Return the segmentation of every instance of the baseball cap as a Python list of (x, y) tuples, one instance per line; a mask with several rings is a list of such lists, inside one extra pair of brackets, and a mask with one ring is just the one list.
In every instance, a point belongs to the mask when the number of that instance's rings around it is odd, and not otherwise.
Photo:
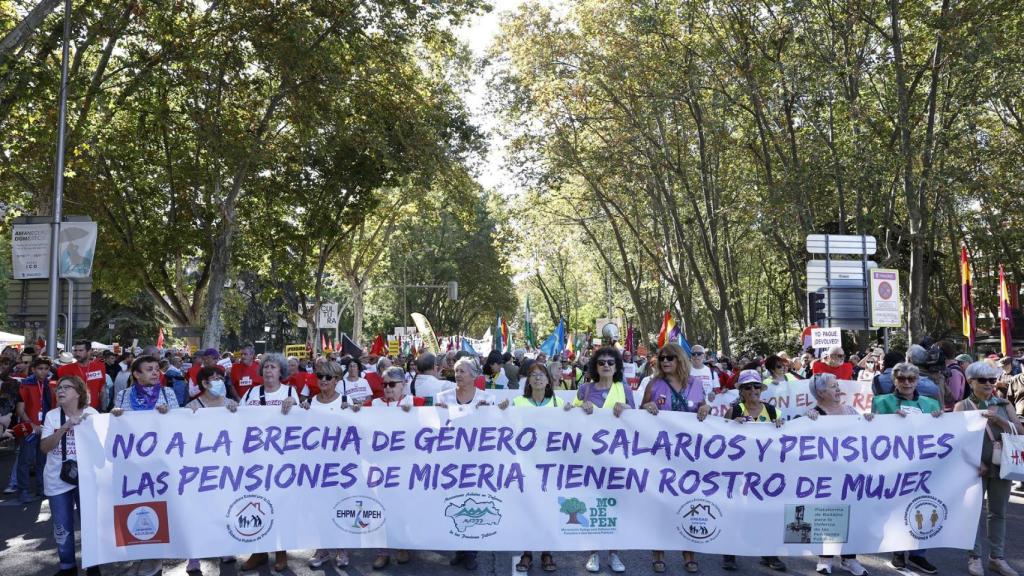
[(974, 358), (969, 354), (963, 353), (965, 354), (956, 355), (955, 360), (959, 362), (973, 362)]
[(749, 369), (741, 371), (741, 372), (737, 381), (737, 387), (747, 384), (751, 384), (751, 383), (759, 385), (759, 386), (763, 384), (761, 375), (757, 370)]

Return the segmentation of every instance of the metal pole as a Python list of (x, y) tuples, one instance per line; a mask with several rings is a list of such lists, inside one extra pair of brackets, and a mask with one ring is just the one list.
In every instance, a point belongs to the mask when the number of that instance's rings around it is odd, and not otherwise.
[(57, 141), (53, 207), (52, 216), (51, 245), (49, 277), (49, 305), (47, 323), (47, 353), (52, 358), (57, 357), (57, 331), (59, 307), (59, 249), (64, 177), (65, 127), (66, 121), (69, 44), (71, 13), (71, 0), (65, 0), (64, 5), (63, 38)]
[(65, 351), (70, 352), (73, 346), (74, 314), (75, 283), (73, 279), (66, 279), (68, 291), (65, 342)]
[(407, 296), (407, 284), (406, 269), (407, 263), (405, 258), (403, 255), (403, 277), (402, 281), (403, 297), (403, 314), (402, 325), (403, 327), (408, 326), (409, 318)]

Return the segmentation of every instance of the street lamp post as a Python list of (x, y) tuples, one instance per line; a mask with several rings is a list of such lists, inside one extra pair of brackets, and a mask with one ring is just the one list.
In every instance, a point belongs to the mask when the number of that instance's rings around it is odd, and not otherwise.
[[(55, 167), (54, 197), (52, 215), (51, 246), (49, 273), (49, 304), (47, 322), (47, 353), (52, 358), (57, 357), (57, 335), (59, 284), (59, 249), (64, 178), (65, 127), (66, 123), (69, 44), (71, 13), (71, 0), (65, 0), (64, 7), (61, 76), (60, 84), (56, 158)], [(69, 333), (73, 320), (70, 309), (67, 322)]]

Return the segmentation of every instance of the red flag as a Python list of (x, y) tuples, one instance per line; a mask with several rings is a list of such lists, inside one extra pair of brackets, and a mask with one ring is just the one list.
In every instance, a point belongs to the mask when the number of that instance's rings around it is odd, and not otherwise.
[(336, 352), (340, 352), (342, 347), (341, 343), (340, 341), (336, 341), (335, 344), (334, 349)]
[(37, 353), (42, 353), (42, 351), (46, 348), (46, 344), (45, 340), (40, 337), (40, 338), (37, 339), (36, 343), (36, 347)]
[(159, 329), (158, 337), (156, 343), (157, 349), (163, 349), (165, 340), (164, 336), (164, 332), (162, 326)]
[(370, 355), (375, 356), (387, 356), (387, 348), (384, 339), (382, 335), (378, 334), (372, 346), (370, 351)]
[(1001, 351), (1003, 356), (1009, 356), (1013, 354), (1011, 333), (1012, 325), (1012, 311), (1011, 307), (1008, 287), (1005, 278), (1004, 267), (1000, 263), (999, 268), (999, 311), (1001, 346)]

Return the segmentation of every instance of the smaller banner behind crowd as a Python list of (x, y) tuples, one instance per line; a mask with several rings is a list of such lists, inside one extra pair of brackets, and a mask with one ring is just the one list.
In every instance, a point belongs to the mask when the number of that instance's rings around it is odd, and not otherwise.
[[(770, 384), (762, 394), (762, 400), (775, 406), (782, 417), (788, 420), (804, 415), (817, 404), (809, 388), (811, 380), (795, 380), (777, 384)], [(860, 381), (840, 380), (839, 384), (842, 394), (841, 402), (851, 406), (859, 413), (870, 413), (873, 395), (870, 381)], [(732, 404), (738, 400), (738, 392), (734, 390), (727, 390), (714, 396), (711, 402), (711, 415), (726, 416)], [(497, 402), (523, 395), (523, 390), (515, 389), (497, 389), (486, 391), (495, 397)], [(556, 390), (555, 394), (563, 400), (569, 402), (576, 398), (576, 390)], [(633, 390), (635, 406), (641, 407), (644, 389)]]
[(390, 548), (444, 550), (523, 550), (657, 549), (759, 555), (864, 553), (937, 547), (967, 548), (973, 544), (982, 495), (978, 472), (984, 420), (977, 414), (880, 416), (869, 422), (856, 415), (793, 420), (778, 429), (772, 424), (743, 424), (712, 417), (701, 423), (691, 414), (629, 410), (618, 419), (605, 410), (588, 416), (580, 410), (419, 408), (408, 411), (380, 408), (326, 414), (295, 409), (285, 416), (275, 407), (243, 407), (233, 414), (223, 408), (93, 416), (78, 427), (76, 434), (82, 493), (83, 560), (86, 565), (135, 559), (204, 557), (272, 550), (319, 548)]

